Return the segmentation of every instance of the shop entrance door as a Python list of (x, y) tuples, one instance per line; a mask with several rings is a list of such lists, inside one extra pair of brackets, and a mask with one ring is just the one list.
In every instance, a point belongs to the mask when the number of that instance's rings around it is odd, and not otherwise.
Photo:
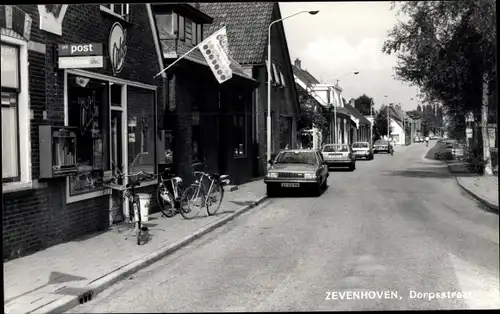
[[(126, 85), (110, 84), (110, 112), (109, 116), (110, 136), (109, 142), (110, 152), (111, 170), (114, 176), (120, 173), (128, 173), (128, 159), (127, 140), (126, 105), (125, 98)], [(124, 220), (128, 211), (128, 203), (124, 202), (123, 193), (118, 186), (124, 187), (127, 179), (116, 182), (118, 187), (111, 190), (109, 206), (110, 216), (110, 222), (114, 223), (118, 223)]]

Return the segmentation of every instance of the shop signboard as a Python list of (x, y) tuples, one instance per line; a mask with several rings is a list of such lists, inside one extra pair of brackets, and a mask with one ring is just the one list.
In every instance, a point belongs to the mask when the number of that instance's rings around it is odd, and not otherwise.
[(473, 136), (473, 132), (472, 128), (467, 128), (466, 131), (466, 137), (468, 138), (472, 138)]
[(104, 68), (103, 43), (82, 43), (80, 44), (60, 44), (58, 47), (58, 61), (60, 69), (85, 68)]

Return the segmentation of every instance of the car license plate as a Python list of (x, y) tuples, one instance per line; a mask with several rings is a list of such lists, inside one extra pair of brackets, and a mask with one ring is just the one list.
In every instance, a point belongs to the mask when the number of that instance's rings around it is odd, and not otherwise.
[(295, 188), (300, 186), (300, 184), (298, 183), (282, 183), (281, 186), (282, 187)]

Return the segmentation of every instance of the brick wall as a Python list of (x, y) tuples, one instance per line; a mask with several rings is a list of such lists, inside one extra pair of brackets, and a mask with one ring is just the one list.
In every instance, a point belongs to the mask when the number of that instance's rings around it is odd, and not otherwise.
[[(45, 123), (64, 125), (64, 90), (63, 71), (57, 69), (53, 63), (55, 45), (62, 43), (80, 43), (103, 42), (106, 48), (110, 28), (115, 21), (111, 16), (102, 14), (99, 9), (99, 5), (69, 5), (63, 24), (63, 35), (59, 36), (40, 30), (37, 5), (19, 5), (21, 9), (31, 15), (33, 22), (31, 29), (31, 40), (46, 45), (46, 54), (29, 51), (30, 97), (30, 109), (34, 111), (31, 125), (32, 171), (34, 183), (34, 188), (30, 190), (3, 194), (3, 222), (4, 260), (20, 257), (45, 248), (74, 239), (82, 235), (107, 228), (108, 224), (108, 196), (66, 204), (66, 178), (37, 181), (39, 174), (38, 133), (38, 124)], [(145, 4), (130, 4), (131, 25), (127, 29), (127, 42), (128, 48), (124, 68), (118, 76), (124, 79), (161, 86), (161, 78), (153, 82), (153, 77), (159, 70), (158, 60), (151, 35)], [(112, 72), (107, 59), (107, 68), (94, 71), (111, 76)], [(162, 88), (158, 88), (158, 108), (163, 106)], [(42, 119), (46, 110), (47, 120)]]

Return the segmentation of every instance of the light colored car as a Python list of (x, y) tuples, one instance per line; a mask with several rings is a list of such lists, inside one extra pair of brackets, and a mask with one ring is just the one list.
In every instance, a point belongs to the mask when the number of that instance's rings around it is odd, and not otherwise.
[(378, 140), (374, 142), (373, 149), (374, 153), (385, 152), (390, 154), (393, 149), (392, 145), (386, 140)]
[(368, 160), (372, 160), (373, 158), (373, 151), (368, 142), (356, 142), (352, 144), (352, 148), (355, 158), (364, 158)]
[(276, 193), (278, 189), (288, 189), (311, 188), (315, 195), (319, 195), (322, 188), (326, 188), (327, 184), (327, 179), (329, 175), (327, 166), (318, 150), (294, 149), (296, 150), (285, 150), (280, 152), (274, 160), (268, 161), (270, 165), (264, 181), (266, 185), (268, 196), (272, 196)]
[(419, 143), (423, 142), (423, 139), (418, 136), (417, 135), (414, 139), (414, 143)]
[(321, 153), (328, 167), (343, 166), (347, 166), (351, 170), (355, 170), (355, 163), (356, 159), (354, 155), (351, 147), (347, 144), (326, 144), (323, 148)]

